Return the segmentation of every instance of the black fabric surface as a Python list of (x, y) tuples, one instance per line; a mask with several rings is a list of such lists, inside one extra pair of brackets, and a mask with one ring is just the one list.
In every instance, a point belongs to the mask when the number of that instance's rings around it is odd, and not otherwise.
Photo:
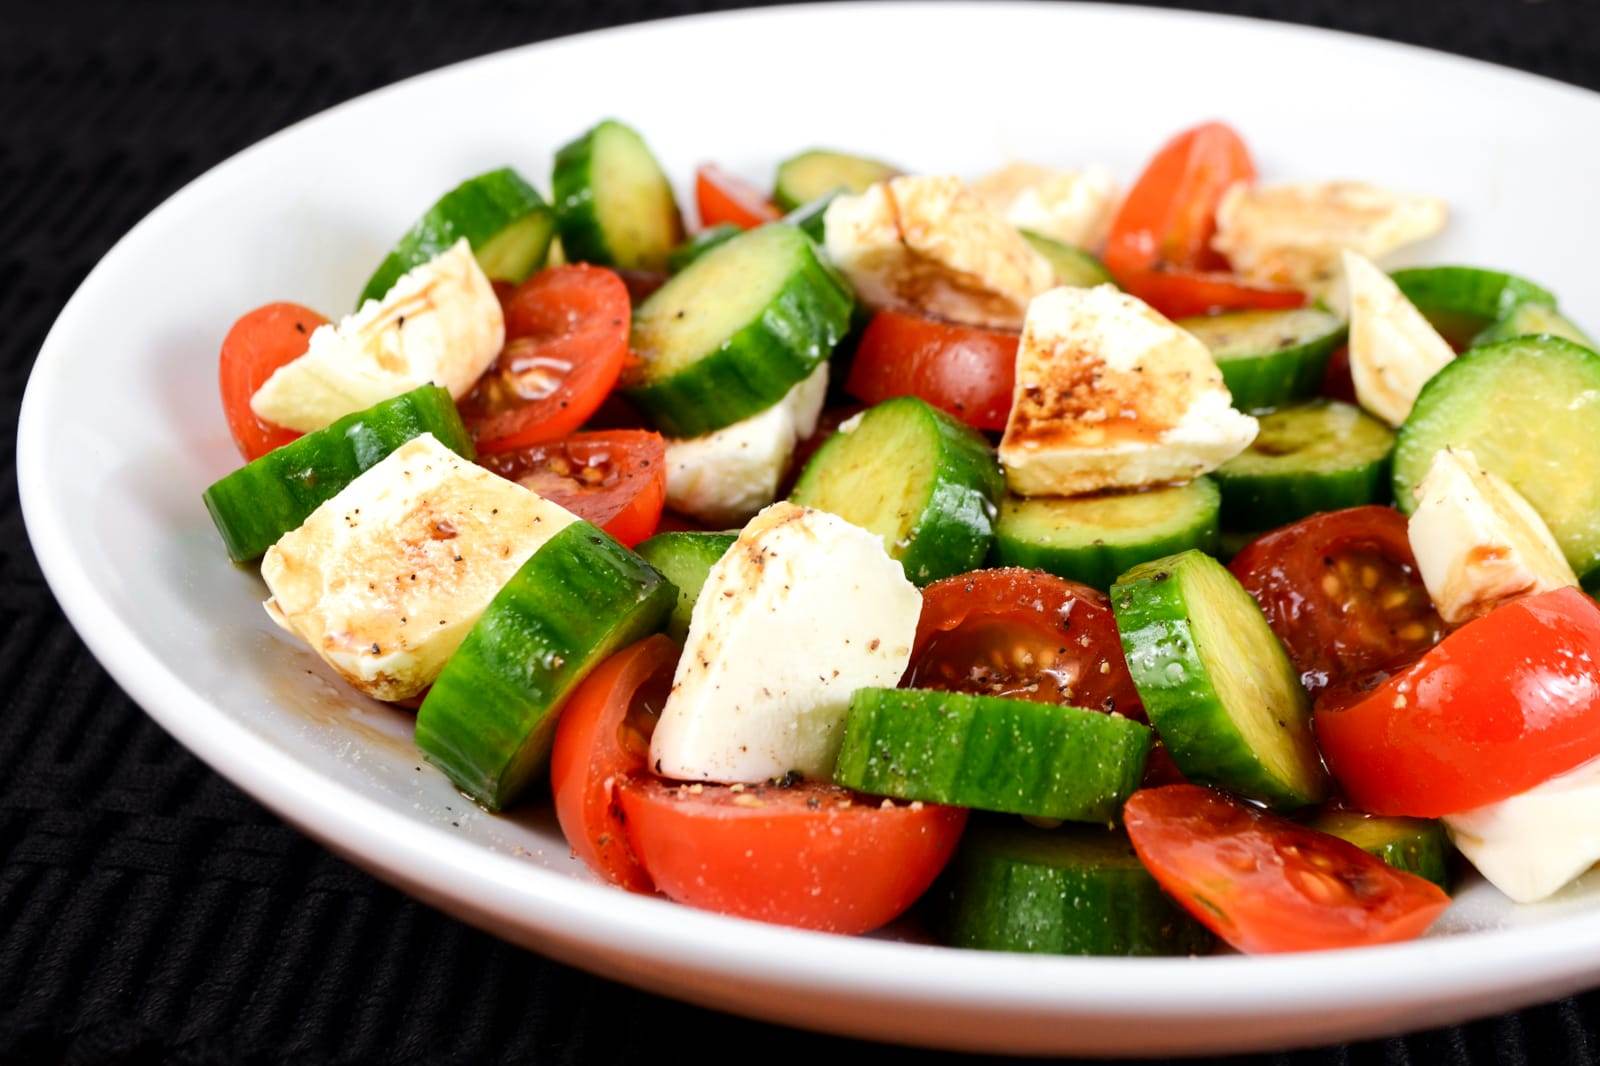
[[(171, 741), (102, 672), (63, 620), (31, 557), (17, 504), (13, 461), (16, 415), (31, 361), (53, 317), (93, 264), (133, 223), (190, 178), (283, 125), (403, 76), (488, 51), (589, 28), (736, 4), (621, 1), (351, 0), (327, 5), (281, 0), (232, 7), (203, 1), (0, 3), (0, 7), (0, 528), (0, 1062), (289, 1062), (326, 1063), (649, 1062), (686, 1056), (825, 1058), (864, 1051), (882, 1063), (943, 1061), (943, 1055), (860, 1045), (715, 1014), (620, 987), (509, 947), (382, 886), (279, 823)], [(1411, 3), (1404, 0), (1220, 0), (1200, 7), (1307, 22), (1444, 48), (1600, 88), (1600, 1)], [(1600, 993), (1490, 1021), (1345, 1048), (1228, 1061), (1290, 1064), (1595, 1063), (1600, 1054)], [(115, 325), (108, 323), (104, 358), (116, 359)]]

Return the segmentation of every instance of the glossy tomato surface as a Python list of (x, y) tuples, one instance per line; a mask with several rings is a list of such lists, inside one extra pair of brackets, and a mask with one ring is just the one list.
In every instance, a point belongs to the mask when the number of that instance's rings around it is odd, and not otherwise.
[(697, 168), (695, 182), (696, 200), (701, 226), (707, 228), (726, 223), (749, 229), (780, 217), (780, 213), (762, 190), (712, 164), (704, 164)]
[(913, 314), (883, 309), (875, 314), (861, 337), (845, 387), (849, 394), (869, 405), (902, 395), (916, 396), (976, 428), (986, 430), (1004, 430), (1010, 409), (1019, 334), (947, 323)]
[(219, 362), (219, 379), (224, 412), (233, 439), (245, 461), (251, 461), (298, 438), (301, 433), (259, 419), (249, 404), (254, 394), (278, 368), (306, 353), (311, 333), (328, 320), (316, 312), (294, 303), (276, 302), (255, 309), (238, 319), (223, 341)]
[(641, 430), (609, 430), (574, 434), (562, 439), (482, 456), (480, 462), (489, 469), (528, 488), (603, 529), (629, 548), (656, 532), (665, 500), (665, 441), (657, 432)]

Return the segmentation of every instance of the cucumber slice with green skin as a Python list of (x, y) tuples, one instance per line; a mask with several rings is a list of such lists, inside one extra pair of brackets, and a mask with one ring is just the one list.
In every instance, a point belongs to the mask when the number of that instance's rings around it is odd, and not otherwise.
[(1520, 303), (1504, 317), (1474, 337), (1470, 346), (1477, 347), (1526, 336), (1549, 335), (1569, 340), (1592, 350), (1599, 350), (1594, 340), (1553, 307), (1538, 302)]
[(210, 485), (202, 497), (231, 559), (240, 563), (259, 557), (286, 533), (299, 527), (314, 510), (407, 441), (430, 432), (443, 444), (467, 459), (475, 457), (471, 439), (447, 390), (428, 384), (345, 417), (266, 454)]
[(865, 688), (852, 696), (834, 777), (837, 783), (867, 794), (999, 812), (1075, 821), (1110, 823), (1118, 819), (1124, 802), (1140, 784), (1153, 738), (1150, 728), (1124, 717), (1061, 705), (932, 690)]
[(1182, 319), (1177, 324), (1206, 344), (1221, 371), (1236, 408), (1249, 412), (1260, 411), (1318, 394), (1330, 355), (1346, 339), (1347, 325), (1335, 315), (1317, 308), (1286, 310), (1237, 311)]
[(854, 298), (808, 237), (794, 226), (774, 222), (746, 232), (702, 254), (635, 309), (631, 347), (640, 360), (625, 383), (625, 393), (669, 436), (684, 438), (702, 435), (760, 413), (780, 400), (830, 354), (849, 328)]
[(1284, 649), (1268, 625), (1258, 605), (1218, 561), (1196, 550), (1136, 566), (1113, 586), (1110, 598), (1131, 676), (1150, 719), (1183, 775), (1196, 783), (1211, 784), (1276, 808), (1297, 808), (1323, 799), (1328, 785), (1312, 732), (1309, 700)]
[(663, 574), (677, 590), (677, 600), (666, 625), (666, 632), (681, 644), (686, 638), (692, 610), (711, 568), (738, 538), (732, 533), (669, 532), (654, 535), (638, 545), (635, 551), (648, 563)]
[(825, 217), (828, 207), (841, 193), (836, 190), (795, 208), (786, 213), (782, 220), (801, 229), (820, 246), (825, 244)]
[(1265, 530), (1293, 522), (1312, 514), (1373, 503), (1388, 504), (1390, 496), (1390, 463), (1396, 435), (1385, 425), (1351, 405), (1335, 401), (1319, 400), (1260, 415), (1258, 436), (1246, 450), (1217, 469), (1213, 474), (1221, 489), (1222, 523), (1231, 530)]
[(1001, 504), (993, 556), (997, 564), (1038, 569), (1103, 590), (1108, 589), (1119, 576), (1137, 564), (1192, 548), (1214, 554), (1217, 546), (1221, 495), (1215, 482), (1203, 476), (1187, 484), (1126, 493), (1070, 498), (1008, 498)]
[(1311, 828), (1343, 839), (1398, 869), (1427, 879), (1446, 891), (1450, 890), (1450, 863), (1454, 848), (1442, 823), (1437, 820), (1376, 816), (1350, 811), (1328, 811), (1311, 821)]
[(683, 241), (684, 229), (671, 184), (641, 137), (627, 125), (607, 119), (556, 152), (552, 180), (557, 222), (565, 256), (571, 262), (584, 262), (633, 270), (665, 271), (669, 252)]
[(697, 233), (673, 250), (668, 257), (668, 268), (671, 273), (679, 273), (697, 258), (714, 248), (738, 236), (744, 232), (743, 228), (731, 223), (722, 223)]
[(1219, 535), (1217, 551), (1214, 553), (1219, 560), (1225, 563), (1229, 561), (1260, 535), (1259, 531), (1246, 531), (1242, 532), (1225, 530)]
[(1088, 251), (1023, 228), (1020, 233), (1051, 265), (1058, 284), (1071, 287), (1091, 287), (1102, 284), (1115, 284), (1114, 279), (1098, 258)]
[(503, 809), (544, 769), (562, 702), (594, 667), (616, 650), (659, 629), (676, 603), (676, 589), (654, 569), (591, 524), (579, 520), (558, 533), (535, 552), (493, 599), (432, 686), (418, 711), (414, 741), (428, 759), (443, 770), (460, 790), (491, 811)]
[(788, 211), (832, 193), (860, 194), (873, 184), (895, 176), (900, 170), (882, 162), (832, 150), (812, 149), (786, 159), (778, 165), (772, 202), (782, 211)]
[(793, 502), (834, 514), (881, 537), (888, 555), (900, 561), (908, 579), (919, 586), (981, 566), (993, 543), (995, 506), (1004, 490), (1003, 475), (989, 443), (976, 432), (916, 397), (896, 397), (867, 410), (854, 427), (831, 436), (808, 461), (790, 497)]
[(544, 264), (555, 227), (554, 212), (537, 191), (511, 168), (502, 168), (471, 178), (440, 198), (406, 233), (368, 281), (356, 306), (370, 299), (381, 299), (404, 273), (436, 256), (466, 237), (481, 268), (490, 279), (518, 284)]
[(1451, 446), (1470, 450), (1481, 467), (1509, 481), (1543, 517), (1577, 575), (1587, 582), (1600, 576), (1600, 465), (1600, 405), (1575, 401), (1600, 391), (1600, 354), (1560, 338), (1541, 336), (1515, 339), (1467, 351), (1447, 365), (1424, 386), (1409, 417), (1399, 430), (1393, 464), (1393, 490), (1396, 503), (1407, 515), (1416, 507), (1415, 491), (1438, 450)]
[(1142, 956), (1201, 954), (1213, 947), (1213, 936), (1163, 892), (1139, 860), (1123, 832), (1087, 826), (1046, 831), (1025, 826), (989, 823), (970, 824), (953, 864), (943, 938), (953, 946), (975, 949), (1065, 955)]
[(1473, 336), (1504, 317), (1520, 303), (1535, 303), (1554, 308), (1558, 304), (1553, 294), (1532, 281), (1502, 272), (1467, 266), (1439, 266), (1397, 270), (1390, 275), (1404, 295), (1413, 303), (1445, 338), (1459, 348), (1468, 344)]

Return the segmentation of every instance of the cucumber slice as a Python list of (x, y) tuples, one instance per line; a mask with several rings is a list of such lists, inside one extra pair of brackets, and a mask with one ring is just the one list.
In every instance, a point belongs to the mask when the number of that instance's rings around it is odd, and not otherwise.
[(1398, 869), (1427, 879), (1446, 891), (1450, 890), (1450, 862), (1454, 849), (1442, 823), (1437, 820), (1376, 816), (1350, 811), (1329, 811), (1320, 815), (1310, 823), (1311, 828), (1343, 839)]
[(863, 793), (992, 811), (1074, 821), (1109, 823), (1119, 818), (1123, 802), (1139, 787), (1153, 738), (1150, 728), (1121, 716), (1061, 705), (932, 690), (868, 688), (856, 691), (851, 700), (834, 775), (835, 782)]
[(744, 232), (743, 228), (731, 223), (722, 223), (697, 233), (673, 250), (668, 256), (668, 268), (671, 273), (679, 273), (697, 258), (714, 248), (738, 236)]
[(1330, 355), (1346, 339), (1347, 325), (1332, 313), (1312, 308), (1287, 310), (1238, 311), (1181, 319), (1177, 324), (1201, 340), (1211, 352), (1232, 395), (1234, 407), (1248, 412), (1259, 411), (1318, 394)]
[(1193, 550), (1135, 567), (1112, 587), (1111, 600), (1128, 666), (1148, 715), (1183, 775), (1196, 783), (1212, 784), (1277, 808), (1295, 808), (1321, 800), (1328, 786), (1312, 733), (1309, 700), (1285, 651), (1254, 600), (1217, 560)]
[(504, 808), (544, 768), (562, 702), (595, 666), (614, 651), (660, 628), (676, 602), (676, 590), (659, 573), (594, 526), (579, 520), (561, 531), (535, 552), (493, 599), (432, 686), (418, 712), (414, 742), (465, 793), (492, 812)]
[(825, 244), (825, 217), (828, 207), (841, 193), (836, 190), (795, 208), (786, 213), (782, 220), (801, 229), (820, 246)]
[(1442, 335), (1458, 348), (1466, 346), (1477, 333), (1503, 318), (1519, 304), (1534, 303), (1553, 308), (1558, 304), (1554, 295), (1532, 281), (1502, 272), (1467, 266), (1440, 266), (1398, 270), (1390, 275), (1404, 295), (1422, 312)]
[(1225, 563), (1229, 561), (1260, 535), (1259, 531), (1237, 531), (1223, 530), (1219, 536), (1216, 557)]
[(1085, 250), (1023, 228), (1019, 233), (1050, 263), (1058, 284), (1071, 287), (1091, 287), (1102, 284), (1115, 284), (1113, 277), (1096, 256)]
[(1006, 498), (996, 526), (995, 561), (1000, 565), (1036, 568), (1104, 590), (1133, 565), (1193, 548), (1214, 554), (1217, 544), (1221, 498), (1216, 482), (1203, 476), (1186, 484), (1140, 491), (1071, 498)]
[(638, 545), (636, 552), (648, 563), (663, 574), (677, 589), (677, 599), (667, 623), (666, 632), (681, 644), (685, 640), (693, 608), (710, 569), (721, 558), (738, 538), (733, 533), (667, 532), (653, 536)]
[(1593, 350), (1599, 350), (1595, 342), (1572, 322), (1553, 307), (1537, 302), (1520, 303), (1508, 314), (1473, 338), (1470, 346), (1477, 347), (1525, 336), (1550, 335), (1566, 339)]
[(1231, 530), (1263, 530), (1294, 522), (1311, 514), (1373, 503), (1388, 504), (1390, 495), (1390, 461), (1396, 437), (1387, 426), (1353, 406), (1336, 401), (1318, 400), (1260, 415), (1258, 436), (1244, 452), (1225, 463), (1213, 473), (1221, 489), (1222, 523)]
[(556, 152), (551, 184), (562, 245), (566, 259), (633, 270), (665, 271), (669, 252), (683, 240), (684, 228), (670, 182), (641, 137), (633, 129), (615, 120), (605, 120)]
[(1424, 387), (1398, 436), (1393, 464), (1393, 488), (1396, 504), (1408, 515), (1416, 506), (1415, 491), (1439, 448), (1467, 447), (1482, 467), (1508, 480), (1545, 520), (1575, 572), (1586, 582), (1600, 573), (1600, 467), (1589, 465), (1600, 463), (1600, 405), (1580, 401), (1600, 391), (1600, 354), (1560, 338), (1530, 336), (1470, 350), (1444, 367)]
[(404, 273), (440, 254), (465, 237), (480, 267), (490, 279), (519, 284), (544, 263), (554, 230), (554, 212), (533, 187), (511, 168), (502, 168), (471, 178), (444, 195), (412, 226), (369, 279), (356, 306), (370, 299), (381, 299)]
[(286, 533), (300, 526), (316, 508), (337, 494), (352, 481), (410, 439), (429, 432), (448, 448), (469, 459), (474, 455), (472, 441), (448, 392), (439, 386), (426, 385), (333, 422), (259, 458), (210, 485), (202, 497), (231, 559), (241, 563), (258, 557)]
[(949, 907), (944, 923), (945, 940), (953, 946), (985, 950), (1074, 955), (1137, 956), (1200, 954), (1211, 949), (1213, 936), (1164, 893), (1139, 860), (1123, 832), (1087, 826), (1046, 831), (1016, 824), (970, 824), (951, 870)]
[(744, 233), (701, 255), (635, 309), (631, 347), (639, 359), (625, 383), (626, 394), (646, 412), (666, 435), (683, 438), (698, 436), (751, 417), (778, 402), (830, 355), (849, 327), (854, 300), (850, 290), (821, 259), (816, 245), (795, 227), (775, 222)]
[(862, 157), (831, 150), (812, 149), (786, 159), (778, 165), (773, 196), (774, 203), (781, 211), (789, 211), (831, 193), (859, 194), (875, 183), (892, 177), (899, 173), (898, 169), (887, 164)]
[(987, 441), (971, 429), (916, 397), (897, 397), (867, 410), (852, 429), (842, 429), (827, 440), (808, 461), (790, 497), (796, 503), (832, 513), (881, 537), (887, 552), (901, 563), (908, 578), (918, 586), (981, 566), (993, 543), (995, 504), (1003, 492), (1003, 474)]

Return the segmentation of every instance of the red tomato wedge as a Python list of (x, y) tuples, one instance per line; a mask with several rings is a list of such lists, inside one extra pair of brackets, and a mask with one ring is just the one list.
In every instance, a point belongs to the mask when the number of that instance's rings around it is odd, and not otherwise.
[(781, 213), (768, 199), (765, 193), (750, 183), (728, 173), (713, 164), (703, 164), (696, 170), (695, 193), (701, 227), (707, 228), (726, 223), (749, 229), (779, 218)]
[(1096, 589), (1041, 572), (1019, 568), (1003, 568), (958, 575), (931, 583), (923, 591), (923, 604), (910, 662), (902, 685), (982, 694), (1116, 712), (1143, 721), (1145, 716), (1126, 664), (1108, 598)]
[(1414, 661), (1325, 692), (1317, 701), (1314, 720), (1318, 741), (1331, 770), (1355, 806), (1375, 814), (1432, 817), (1469, 810), (1519, 794), (1600, 755), (1600, 606), (1573, 587), (1514, 600), (1463, 626)]
[(1267, 533), (1248, 544), (1230, 563), (1229, 569), (1257, 601), (1312, 694), (1329, 685), (1436, 644), (1445, 629), (1421, 581), (1407, 537), (1405, 518), (1392, 508), (1365, 506), (1319, 514)]
[(1247, 283), (1228, 273), (1191, 271), (1168, 267), (1158, 267), (1150, 270), (1127, 272), (1117, 277), (1123, 287), (1170, 318), (1179, 318), (1233, 310), (1251, 310), (1292, 309), (1304, 305), (1305, 295), (1297, 290)]
[(886, 309), (875, 314), (862, 335), (845, 386), (847, 393), (869, 405), (902, 395), (917, 396), (979, 430), (1003, 430), (1011, 407), (1018, 334), (948, 323)]
[(656, 532), (665, 499), (665, 441), (657, 432), (637, 430), (612, 430), (574, 434), (562, 439), (483, 456), (479, 461), (487, 468), (530, 489), (601, 528), (629, 548)]
[(923, 804), (904, 805), (857, 795), (831, 784), (735, 786), (674, 784), (638, 774), (620, 785), (618, 794), (632, 848), (660, 891), (676, 901), (707, 910), (778, 924), (848, 934), (872, 931), (899, 916), (924, 892), (950, 858), (966, 822), (966, 810)]
[(503, 302), (506, 319), (506, 343), (497, 360), (459, 405), (481, 453), (499, 452), (564, 437), (578, 429), (610, 394), (628, 357), (631, 310), (628, 291), (621, 277), (609, 270), (584, 263), (547, 268), (517, 287)]
[(235, 322), (222, 343), (219, 364), (220, 387), (225, 416), (233, 439), (245, 461), (251, 461), (300, 437), (300, 433), (262, 420), (254, 413), (249, 401), (275, 370), (306, 352), (312, 331), (329, 321), (316, 312), (294, 303), (277, 302), (252, 310)]
[(550, 775), (558, 822), (573, 852), (598, 876), (634, 892), (653, 893), (654, 883), (631, 850), (614, 790), (628, 775), (646, 770), (650, 737), (670, 687), (679, 652), (671, 638), (658, 634), (617, 652), (596, 668), (568, 698), (558, 722), (551, 756)]
[(1186, 784), (1137, 791), (1124, 806), (1124, 824), (1139, 858), (1164, 889), (1201, 922), (1236, 949), (1248, 953), (1303, 951), (1375, 945), (1411, 939), (1423, 934), (1449, 905), (1449, 896), (1431, 882), (1396, 869), (1347, 842), (1235, 801), (1212, 789)]

